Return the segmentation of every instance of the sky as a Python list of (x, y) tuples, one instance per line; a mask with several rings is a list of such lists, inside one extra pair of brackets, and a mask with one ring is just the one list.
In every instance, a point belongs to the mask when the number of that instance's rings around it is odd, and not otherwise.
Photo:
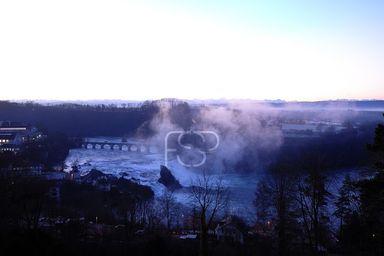
[(317, 100), (342, 99), (384, 99), (384, 0), (284, 0), (280, 1), (234, 0), (70, 0), (63, 1), (47, 0), (0, 0), (0, 100), (80, 100), (109, 99), (142, 100), (166, 98), (195, 99)]

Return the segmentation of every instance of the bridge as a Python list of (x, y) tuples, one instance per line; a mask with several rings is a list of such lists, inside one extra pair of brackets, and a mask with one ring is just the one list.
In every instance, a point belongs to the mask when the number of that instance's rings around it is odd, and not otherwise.
[(87, 149), (99, 149), (116, 150), (145, 153), (152, 153), (153, 149), (149, 144), (141, 143), (137, 143), (117, 142), (96, 142), (84, 141), (81, 146), (82, 148)]

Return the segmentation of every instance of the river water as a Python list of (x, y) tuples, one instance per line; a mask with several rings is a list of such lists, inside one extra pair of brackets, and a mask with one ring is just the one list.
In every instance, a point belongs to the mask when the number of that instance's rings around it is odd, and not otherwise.
[[(156, 150), (146, 153), (107, 149), (93, 149), (82, 148), (78, 149), (71, 149), (69, 154), (65, 161), (66, 171), (70, 171), (72, 166), (75, 164), (79, 166), (80, 175), (85, 175), (92, 169), (96, 169), (106, 173), (111, 174), (117, 177), (124, 177), (140, 184), (149, 186), (154, 192), (156, 196), (160, 196), (166, 188), (157, 180), (160, 178), (160, 165), (164, 165), (164, 154)], [(210, 175), (214, 179), (221, 179), (223, 183), (228, 189), (230, 193), (230, 201), (228, 209), (229, 212), (243, 217), (250, 221), (254, 218), (256, 209), (253, 205), (254, 195), (258, 181), (266, 175), (262, 170), (254, 170), (253, 172), (245, 173), (228, 172), (224, 173)], [(176, 161), (170, 161), (167, 165), (174, 175), (185, 188), (193, 184), (193, 180), (199, 176), (199, 174), (182, 166)], [(335, 194), (340, 186), (344, 175), (348, 173), (355, 177), (359, 175), (357, 170), (342, 170), (329, 177), (329, 190)], [(185, 190), (175, 192), (176, 199), (182, 204), (186, 206), (190, 205), (190, 194)], [(88, 138), (88, 141), (101, 142), (122, 142), (119, 138), (98, 137), (96, 138)], [(134, 140), (129, 140), (130, 143), (142, 143), (142, 141)], [(332, 206), (329, 210), (332, 211)]]
[[(160, 196), (166, 188), (158, 180), (160, 177), (160, 165), (164, 165), (164, 153), (152, 149), (150, 153), (133, 152), (121, 150), (80, 148), (78, 149), (71, 149), (68, 156), (65, 161), (65, 171), (70, 171), (73, 165), (77, 165), (81, 175), (85, 175), (92, 169), (96, 169), (106, 173), (111, 174), (117, 177), (124, 177), (140, 184), (150, 186), (155, 193), (156, 196)], [(255, 172), (244, 174), (238, 174), (234, 173), (216, 174), (210, 175), (214, 179), (221, 179), (224, 185), (228, 188), (230, 195), (229, 211), (234, 214), (245, 216), (254, 216), (255, 210), (253, 206), (253, 201), (256, 185), (262, 174)], [(191, 185), (195, 179), (200, 175), (182, 166), (176, 161), (170, 161), (167, 165), (174, 175), (183, 186), (187, 187)], [(190, 205), (190, 197), (185, 189), (175, 193), (176, 199), (181, 203), (185, 205)], [(98, 137), (96, 138), (88, 138), (87, 141), (98, 142), (121, 142), (121, 139), (104, 137)], [(141, 141), (129, 140), (130, 143), (141, 143)]]

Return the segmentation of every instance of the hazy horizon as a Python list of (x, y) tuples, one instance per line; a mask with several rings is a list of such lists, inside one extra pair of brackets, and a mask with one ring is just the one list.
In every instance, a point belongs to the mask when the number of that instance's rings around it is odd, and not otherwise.
[(197, 98), (191, 99), (172, 97), (167, 97), (163, 98), (159, 98), (137, 99), (111, 98), (112, 99), (104, 98), (106, 99), (101, 98), (85, 99), (78, 98), (70, 99), (37, 99), (33, 98), (17, 99), (0, 99), (0, 100), (4, 101), (19, 102), (25, 102), (29, 101), (36, 102), (79, 102), (83, 101), (86, 102), (95, 101), (99, 101), (114, 102), (112, 101), (121, 102), (137, 102), (152, 101), (173, 100), (193, 102), (194, 101), (198, 102), (199, 101), (241, 101), (264, 102), (288, 102), (286, 103), (293, 102), (347, 102), (380, 101), (384, 101), (384, 99), (374, 98), (370, 99), (366, 98), (360, 99), (350, 98), (352, 99), (344, 98), (331, 99), (307, 100), (289, 100), (277, 98), (275, 99), (262, 99), (240, 98)]

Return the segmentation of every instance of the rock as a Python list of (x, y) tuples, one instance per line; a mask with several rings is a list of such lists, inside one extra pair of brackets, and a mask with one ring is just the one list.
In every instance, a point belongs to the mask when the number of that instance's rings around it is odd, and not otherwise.
[(81, 177), (81, 179), (82, 183), (89, 184), (94, 184), (102, 180), (107, 182), (110, 183), (117, 179), (117, 178), (110, 174), (106, 174), (96, 169), (92, 169), (89, 173)]
[(132, 195), (136, 198), (138, 198), (142, 200), (147, 200), (153, 198), (154, 194), (153, 190), (148, 186), (142, 185), (135, 182), (131, 180), (128, 180), (124, 178), (119, 178), (113, 185), (118, 191), (123, 193), (127, 195)]
[(103, 179), (107, 179), (107, 175), (100, 171), (95, 169), (92, 169), (89, 173), (81, 177), (81, 180), (83, 184), (88, 184), (95, 185), (99, 180)]
[(161, 165), (160, 168), (160, 177), (158, 181), (168, 188), (169, 190), (173, 191), (179, 189), (183, 188), (182, 187), (179, 182), (173, 175), (169, 169), (165, 166)]

